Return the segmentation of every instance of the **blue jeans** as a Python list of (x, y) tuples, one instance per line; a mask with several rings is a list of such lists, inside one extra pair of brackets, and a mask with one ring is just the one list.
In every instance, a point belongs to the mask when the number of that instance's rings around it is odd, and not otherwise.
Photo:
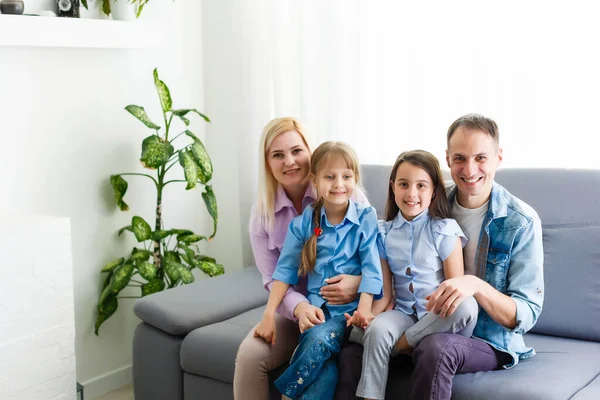
[(292, 399), (333, 399), (334, 397), (339, 375), (337, 364), (337, 356), (340, 352), (345, 333), (346, 321), (343, 315), (328, 318), (324, 323), (317, 325), (301, 334), (298, 346), (286, 370), (275, 382), (275, 386), (286, 396)]

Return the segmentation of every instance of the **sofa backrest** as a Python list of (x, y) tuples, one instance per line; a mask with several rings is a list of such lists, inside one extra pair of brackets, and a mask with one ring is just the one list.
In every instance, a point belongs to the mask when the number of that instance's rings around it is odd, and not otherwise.
[[(543, 228), (545, 297), (543, 310), (532, 332), (558, 336), (600, 341), (600, 170), (548, 169), (516, 169), (501, 169), (497, 172), (496, 181), (537, 211), (541, 219)], [(363, 184), (371, 204), (377, 209), (379, 216), (383, 215), (391, 166), (373, 165), (363, 165)]]

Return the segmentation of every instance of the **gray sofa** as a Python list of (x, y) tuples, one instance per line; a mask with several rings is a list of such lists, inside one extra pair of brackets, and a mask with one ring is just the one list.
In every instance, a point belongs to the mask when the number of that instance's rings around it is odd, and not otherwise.
[[(511, 370), (459, 375), (454, 380), (453, 399), (553, 399), (600, 400), (600, 170), (526, 169), (507, 169), (498, 171), (496, 180), (537, 210), (542, 220), (545, 257), (545, 299), (544, 308), (536, 326), (525, 336), (527, 344), (536, 348), (537, 356), (521, 363)], [(238, 346), (251, 328), (258, 322), (267, 299), (267, 293), (262, 287), (260, 275), (255, 267), (248, 267), (190, 285), (152, 295), (137, 302), (134, 313), (144, 321), (136, 329), (133, 346), (133, 381), (136, 400), (195, 399), (231, 399), (235, 357)], [(367, 165), (363, 167), (365, 189), (377, 210), (382, 213), (390, 166)], [(410, 363), (400, 358), (392, 363), (386, 397), (394, 400), (404, 398), (410, 373)], [(273, 398), (280, 398), (273, 390)]]

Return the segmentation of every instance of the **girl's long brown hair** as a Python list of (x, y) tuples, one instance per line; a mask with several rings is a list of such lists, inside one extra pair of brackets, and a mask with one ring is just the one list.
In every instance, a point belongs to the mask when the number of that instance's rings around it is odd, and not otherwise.
[(393, 220), (400, 211), (398, 206), (395, 201), (395, 196), (392, 188), (395, 183), (397, 171), (400, 166), (403, 162), (407, 162), (425, 171), (429, 176), (432, 181), (434, 188), (432, 200), (429, 209), (429, 215), (433, 218), (439, 219), (450, 218), (449, 208), (442, 174), (438, 160), (433, 154), (423, 150), (405, 151), (399, 155), (392, 169), (390, 176), (385, 212), (387, 221)]
[[(328, 141), (323, 143), (312, 153), (311, 162), (311, 174), (313, 178), (319, 176), (318, 172), (330, 164), (333, 160), (343, 160), (348, 168), (353, 171), (354, 177), (357, 184), (360, 184), (360, 168), (358, 158), (355, 152), (348, 144), (341, 142)], [(317, 255), (317, 236), (314, 230), (309, 239), (304, 245), (301, 255), (301, 264), (298, 273), (300, 276), (305, 275), (313, 271), (315, 266)], [(323, 197), (319, 195), (317, 201), (313, 204), (312, 227), (315, 230), (320, 227), (321, 217), (321, 212), (324, 202)]]

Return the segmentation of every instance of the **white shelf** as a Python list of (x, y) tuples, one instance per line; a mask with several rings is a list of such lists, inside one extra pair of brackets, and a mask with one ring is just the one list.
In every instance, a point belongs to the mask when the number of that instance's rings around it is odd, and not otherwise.
[(20, 15), (0, 15), (0, 46), (60, 47), (73, 48), (103, 48), (128, 49), (162, 47), (166, 44), (166, 34), (164, 25), (157, 21), (122, 21), (70, 18), (48, 17)]

